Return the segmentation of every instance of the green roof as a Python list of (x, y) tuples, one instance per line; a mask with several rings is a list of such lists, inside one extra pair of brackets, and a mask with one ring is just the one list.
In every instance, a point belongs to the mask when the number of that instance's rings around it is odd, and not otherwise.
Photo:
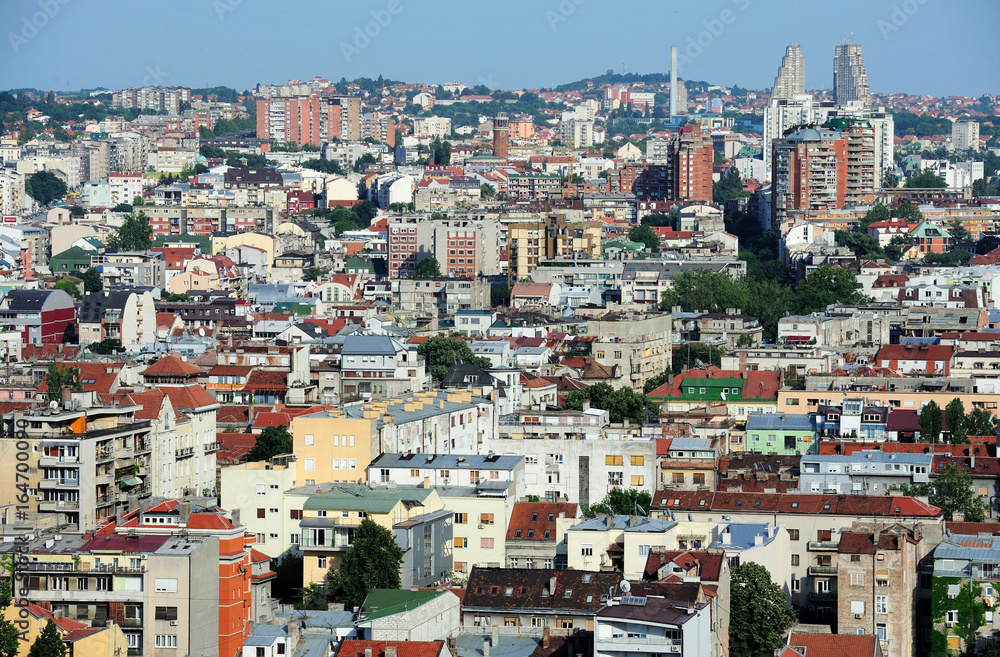
[(910, 236), (918, 238), (951, 238), (950, 233), (942, 227), (935, 224), (929, 221), (925, 220), (911, 232)]
[(433, 489), (412, 487), (382, 487), (370, 488), (366, 486), (342, 486), (323, 493), (314, 494), (307, 499), (303, 507), (306, 510), (364, 511), (368, 513), (384, 514), (389, 512), (402, 500), (422, 502), (430, 495)]
[(345, 269), (350, 270), (357, 270), (361, 269), (374, 274), (374, 265), (368, 260), (357, 257), (350, 257), (345, 260)]
[(372, 620), (414, 609), (442, 595), (452, 595), (447, 591), (395, 589), (374, 589), (369, 591), (364, 601), (362, 610), (365, 614), (364, 620)]

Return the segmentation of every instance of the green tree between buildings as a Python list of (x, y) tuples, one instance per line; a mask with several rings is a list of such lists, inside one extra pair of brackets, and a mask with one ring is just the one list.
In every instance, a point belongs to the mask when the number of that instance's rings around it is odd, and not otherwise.
[(13, 604), (12, 591), (12, 573), (6, 573), (0, 580), (0, 657), (17, 657), (19, 650), (19, 631), (12, 621), (6, 619), (5, 614), (7, 608)]
[(326, 273), (326, 270), (316, 267), (307, 267), (303, 272), (302, 276), (302, 280), (306, 282), (316, 281)]
[(413, 278), (437, 278), (442, 276), (439, 263), (435, 257), (428, 257), (419, 261), (414, 269)]
[(660, 411), (659, 404), (646, 398), (631, 388), (627, 387), (616, 390), (606, 383), (601, 382), (593, 385), (583, 390), (571, 391), (564, 396), (564, 407), (571, 410), (582, 410), (584, 402), (589, 402), (591, 407), (608, 411), (610, 423), (621, 423), (627, 419), (632, 422), (641, 424), (651, 420), (658, 420)]
[(630, 241), (643, 243), (647, 249), (653, 252), (657, 251), (660, 243), (659, 238), (655, 231), (647, 225), (636, 225), (629, 230), (628, 237)]
[(142, 211), (127, 214), (121, 227), (108, 236), (107, 243), (109, 249), (117, 251), (148, 251), (152, 246), (152, 236), (153, 232), (147, 217)]
[(66, 646), (62, 639), (61, 634), (55, 622), (49, 621), (39, 635), (32, 644), (28, 653), (28, 657), (65, 657), (66, 653)]
[(795, 612), (789, 605), (783, 592), (772, 580), (769, 572), (764, 566), (751, 562), (745, 562), (731, 570), (731, 579), (729, 643), (731, 657), (755, 657), (772, 654), (774, 650), (784, 645), (785, 633), (796, 621)]
[(427, 370), (435, 381), (442, 381), (449, 368), (458, 362), (475, 365), (484, 368), (492, 367), (492, 363), (488, 358), (476, 356), (465, 342), (443, 335), (439, 335), (426, 340), (418, 346), (418, 354), (424, 358)]
[(629, 488), (618, 487), (609, 492), (602, 501), (582, 510), (583, 515), (588, 518), (594, 518), (598, 513), (622, 515), (648, 515), (652, 498), (648, 491)]
[(950, 442), (953, 444), (961, 444), (968, 443), (967, 421), (964, 406), (961, 400), (956, 397), (946, 405), (944, 419), (948, 426), (950, 435)]
[(276, 455), (290, 453), (293, 449), (293, 443), (291, 435), (285, 425), (266, 427), (257, 438), (255, 443), (248, 456), (248, 461), (265, 461)]
[(103, 278), (100, 273), (94, 267), (89, 268), (81, 274), (81, 279), (83, 280), (85, 292), (100, 292), (103, 288)]
[(80, 372), (79, 368), (53, 362), (49, 365), (46, 376), (46, 402), (61, 401), (62, 387), (70, 387), (73, 391), (78, 391), (82, 389), (80, 382)]
[(929, 401), (921, 410), (918, 417), (918, 423), (921, 429), (921, 439), (932, 444), (938, 443), (942, 427), (942, 416), (940, 407), (933, 401)]
[(956, 513), (961, 513), (966, 522), (983, 522), (986, 518), (986, 505), (976, 492), (970, 475), (964, 468), (954, 465), (947, 465), (931, 482), (914, 486), (893, 486), (908, 496), (926, 496), (931, 504), (942, 509), (944, 520), (952, 521)]
[(54, 286), (55, 289), (64, 291), (75, 299), (80, 299), (82, 296), (79, 289), (78, 284), (73, 281), (68, 279), (58, 281)]
[(400, 567), (403, 560), (403, 552), (396, 542), (392, 532), (365, 517), (355, 531), (351, 548), (344, 556), (339, 569), (335, 573), (332, 569), (327, 571), (326, 580), (328, 598), (336, 602), (342, 602), (347, 610), (362, 605), (369, 591), (373, 589), (397, 589), (401, 586)]
[(910, 188), (945, 188), (947, 185), (945, 180), (931, 169), (924, 169), (908, 177), (905, 187)]
[(967, 430), (967, 435), (974, 436), (996, 436), (996, 421), (993, 415), (988, 411), (984, 409), (974, 409), (970, 414), (966, 416)]
[(31, 196), (36, 202), (42, 205), (47, 205), (56, 200), (63, 198), (67, 192), (67, 188), (66, 184), (52, 173), (48, 171), (40, 171), (27, 178), (25, 185), (25, 192)]
[(107, 338), (103, 340), (91, 343), (87, 347), (92, 353), (100, 355), (112, 355), (124, 352), (125, 351), (119, 339), (115, 338)]

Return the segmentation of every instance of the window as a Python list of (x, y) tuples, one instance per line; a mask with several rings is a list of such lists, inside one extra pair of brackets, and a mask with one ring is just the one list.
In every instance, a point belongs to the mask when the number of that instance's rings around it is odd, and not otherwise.
[(327, 558), (325, 557), (318, 557), (317, 560), (317, 567), (321, 569), (326, 569), (327, 567)]
[(304, 471), (315, 471), (315, 460), (310, 458), (306, 458), (304, 462)]
[(177, 620), (177, 607), (163, 607), (157, 606), (155, 609), (155, 620)]
[(290, 512), (290, 519), (297, 520), (302, 520), (302, 509), (291, 509)]
[(256, 516), (259, 520), (260, 519), (266, 518), (266, 509), (262, 508), (258, 508), (256, 511)]
[(177, 635), (170, 635), (156, 634), (154, 642), (156, 648), (177, 648)]
[(851, 613), (856, 614), (865, 614), (865, 602), (862, 600), (851, 600)]
[(644, 475), (631, 475), (631, 487), (640, 487), (644, 485)]
[(459, 548), (464, 548), (468, 547), (468, 541), (467, 537), (454, 537), (454, 547)]
[(623, 476), (623, 472), (619, 471), (613, 471), (608, 473), (608, 486), (619, 486), (623, 485), (624, 478)]
[(876, 626), (876, 636), (879, 641), (885, 641), (887, 638), (887, 627), (885, 623), (877, 623)]
[(823, 579), (825, 580), (817, 580), (816, 585), (816, 593), (829, 593), (831, 589), (829, 580)]
[(494, 524), (494, 513), (481, 513), (479, 519), (479, 523), (485, 525)]
[(88, 590), (88, 579), (85, 577), (77, 578), (77, 590), (83, 591)]
[(607, 455), (606, 458), (606, 465), (613, 466), (619, 466), (623, 465), (623, 456), (619, 455)]
[(481, 549), (494, 549), (494, 538), (488, 538), (484, 537), (480, 539), (481, 545), (480, 544)]
[(789, 539), (792, 541), (796, 541), (800, 540), (799, 529), (788, 529)]
[(454, 524), (467, 524), (467, 513), (454, 513)]
[(644, 456), (630, 456), (630, 462), (632, 466), (644, 466)]
[(176, 578), (157, 578), (155, 581), (155, 592), (176, 592), (178, 591)]
[(796, 554), (792, 554), (791, 557), (791, 565), (794, 566), (799, 566), (800, 562), (800, 555)]
[(581, 556), (593, 556), (593, 544), (581, 544)]
[(312, 434), (306, 434), (304, 440), (305, 440), (305, 444), (306, 446), (310, 446), (314, 445), (314, 435)]
[(512, 558), (509, 558), (509, 567), (513, 569), (519, 568), (518, 567), (518, 558), (514, 557), (510, 557)]
[(649, 555), (650, 549), (650, 545), (638, 545), (638, 551), (639, 555), (644, 557)]
[(266, 494), (266, 485), (262, 484), (257, 484), (256, 487), (256, 494), (260, 496), (262, 496)]
[(850, 586), (864, 586), (864, 572), (851, 572), (850, 575)]
[(693, 473), (692, 478), (693, 484), (698, 485), (705, 485), (706, 478), (704, 473)]
[(791, 578), (791, 592), (796, 593), (800, 592), (800, 580), (797, 578)]
[(683, 472), (673, 472), (672, 475), (672, 483), (677, 484), (683, 484), (685, 480), (685, 476)]
[(529, 557), (528, 556), (525, 560), (525, 568), (528, 569), (533, 569), (533, 558)]
[(888, 595), (875, 595), (875, 613), (880, 614), (888, 614)]
[(946, 616), (946, 623), (950, 625), (954, 625), (958, 620), (958, 610), (948, 610)]

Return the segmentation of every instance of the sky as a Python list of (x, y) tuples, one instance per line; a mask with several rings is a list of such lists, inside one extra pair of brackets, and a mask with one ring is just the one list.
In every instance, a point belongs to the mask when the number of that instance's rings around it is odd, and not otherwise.
[(872, 91), (975, 96), (1000, 93), (1000, 41), (994, 35), (1000, 20), (998, 0), (719, 0), (508, 0), (504, 2), (433, 0), (0, 0), (0, 89), (28, 88), (67, 90), (101, 87), (113, 89), (154, 84), (192, 87), (229, 86), (239, 90), (317, 76), (333, 80), (382, 76), (407, 82), (484, 84), (492, 88), (526, 89), (553, 86), (612, 70), (641, 73), (668, 72), (670, 45), (679, 47), (681, 78), (761, 89), (771, 87), (787, 43), (802, 44), (808, 89), (831, 88), (834, 45), (848, 41), (862, 44)]

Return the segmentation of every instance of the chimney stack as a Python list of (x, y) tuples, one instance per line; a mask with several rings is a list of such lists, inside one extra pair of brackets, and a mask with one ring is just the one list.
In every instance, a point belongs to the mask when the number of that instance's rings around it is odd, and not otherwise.
[(192, 505), (190, 501), (181, 501), (178, 506), (179, 522), (180, 525), (186, 525), (190, 520), (192, 513)]
[(489, 657), (491, 645), (490, 644), (490, 639), (487, 637), (483, 637), (483, 647), (482, 651), (483, 653), (483, 657)]
[(542, 634), (542, 648), (548, 651), (550, 643), (550, 635), (548, 626), (544, 626)]
[(373, 652), (372, 647), (369, 643), (369, 645), (366, 645), (364, 651), (365, 657), (373, 657)]
[(397, 645), (386, 645), (384, 655), (385, 653), (385, 657), (397, 657)]

